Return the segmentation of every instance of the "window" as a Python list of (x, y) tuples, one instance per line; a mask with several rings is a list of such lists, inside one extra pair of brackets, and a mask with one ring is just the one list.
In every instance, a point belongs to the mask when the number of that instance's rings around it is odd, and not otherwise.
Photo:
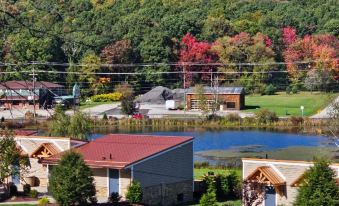
[(184, 200), (184, 194), (182, 193), (178, 194), (177, 195), (177, 202), (183, 202)]
[[(192, 99), (191, 102), (191, 110), (199, 110), (200, 108), (199, 109), (199, 104), (200, 100)], [(213, 107), (215, 103), (215, 100), (206, 100), (206, 105), (208, 110), (211, 110)]]
[(236, 107), (236, 103), (234, 102), (227, 102), (226, 105), (228, 109), (235, 109)]

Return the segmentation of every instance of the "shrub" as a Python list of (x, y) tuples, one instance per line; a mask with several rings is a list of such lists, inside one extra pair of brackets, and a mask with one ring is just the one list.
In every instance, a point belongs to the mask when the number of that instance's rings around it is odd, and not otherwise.
[(200, 200), (199, 203), (199, 205), (204, 206), (215, 206), (219, 205), (217, 203), (216, 196), (215, 192), (211, 191), (212, 192), (208, 192), (204, 194), (203, 195)]
[(241, 120), (241, 116), (240, 118), (239, 114), (235, 113), (229, 113), (231, 114), (227, 114), (225, 118), (226, 118), (227, 121), (232, 122), (239, 122)]
[(256, 119), (253, 117), (245, 117), (243, 120), (244, 125), (249, 125), (256, 124)]
[(25, 184), (23, 187), (24, 196), (25, 195), (29, 195), (31, 190), (31, 186), (29, 184)]
[(299, 89), (300, 88), (296, 85), (294, 85), (291, 90), (292, 93), (294, 94), (298, 93)]
[(289, 122), (290, 121), (292, 125), (296, 126), (302, 124), (304, 120), (302, 117), (295, 117), (293, 116), (289, 118)]
[(113, 204), (118, 203), (121, 199), (122, 197), (118, 194), (120, 193), (114, 192), (112, 192), (108, 200), (108, 202)]
[(38, 204), (40, 206), (44, 206), (48, 204), (49, 203), (49, 199), (46, 197), (42, 197), (44, 198), (39, 199)]
[(264, 124), (270, 123), (278, 121), (278, 118), (275, 112), (272, 112), (266, 109), (263, 109), (259, 111), (256, 115), (256, 117), (259, 123)]
[(101, 94), (92, 96), (90, 99), (94, 102), (107, 102), (116, 101), (120, 101), (123, 95), (121, 94), (123, 93), (117, 92), (112, 92), (114, 93)]
[(266, 85), (264, 92), (266, 95), (274, 95), (276, 91), (276, 88), (271, 84), (267, 86)]
[(33, 198), (37, 198), (38, 196), (38, 191), (34, 189), (30, 191), (30, 197)]
[(11, 183), (9, 187), (10, 191), (10, 196), (16, 196), (18, 191), (17, 188), (17, 186), (15, 184)]
[(140, 203), (142, 200), (142, 191), (141, 186), (139, 182), (133, 180), (129, 187), (127, 192), (126, 197), (129, 201), (129, 202), (134, 204), (135, 203)]
[(194, 164), (194, 168), (200, 169), (201, 168), (208, 168), (209, 166), (209, 162), (195, 162)]
[(200, 205), (203, 206), (217, 206), (216, 189), (215, 176), (206, 176), (204, 180), (205, 184), (207, 185), (207, 189), (206, 193), (204, 193), (199, 202)]
[(287, 87), (286, 88), (286, 94), (290, 94), (292, 90), (293, 89), (289, 86)]

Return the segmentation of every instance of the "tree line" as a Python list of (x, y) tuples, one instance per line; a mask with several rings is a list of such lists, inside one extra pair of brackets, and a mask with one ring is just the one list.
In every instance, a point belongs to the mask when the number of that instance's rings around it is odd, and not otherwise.
[[(0, 16), (0, 46), (1, 50), (0, 61), (13, 63), (17, 65), (1, 67), (2, 71), (15, 71), (2, 76), (2, 80), (17, 79), (29, 79), (29, 75), (18, 71), (35, 69), (74, 72), (81, 72), (80, 76), (73, 73), (62, 75), (44, 73), (39, 75), (39, 79), (71, 84), (81, 81), (91, 94), (103, 93), (123, 81), (131, 82), (138, 93), (142, 88), (169, 84), (170, 79), (178, 80), (167, 86), (174, 87), (187, 87), (197, 83), (205, 83), (216, 77), (207, 72), (234, 72), (218, 76), (220, 84), (229, 85), (244, 85), (249, 92), (257, 92), (271, 83), (284, 88), (292, 84), (312, 90), (320, 89), (324, 90), (336, 88), (338, 75), (338, 39), (339, 11), (336, 0), (301, 0), (282, 1), (262, 0), (246, 1), (232, 0), (228, 1), (218, 0), (127, 0), (123, 1), (113, 0), (89, 0), (41, 1), (25, 0), (11, 1), (1, 1)], [(155, 62), (165, 63), (162, 65), (143, 67), (138, 66), (124, 67), (101, 67), (97, 64), (120, 64), (151, 63)], [(72, 64), (68, 67), (60, 66), (22, 65), (20, 63), (33, 61), (46, 62), (67, 62)], [(96, 72), (138, 72), (142, 75), (122, 75), (116, 76), (92, 75)], [(193, 66), (191, 65), (171, 66), (166, 63), (198, 62), (206, 65)], [(207, 64), (217, 62), (230, 66), (212, 66)], [(235, 65), (250, 62), (259, 63), (256, 65)], [(167, 73), (173, 71), (183, 71), (182, 75)], [(287, 65), (267, 64), (284, 61)], [(286, 73), (269, 73), (273, 71), (289, 71)], [(332, 88), (324, 88), (320, 85), (332, 85)], [(75, 64), (84, 64), (89, 66), (79, 67)], [(192, 71), (205, 72), (196, 74)]]

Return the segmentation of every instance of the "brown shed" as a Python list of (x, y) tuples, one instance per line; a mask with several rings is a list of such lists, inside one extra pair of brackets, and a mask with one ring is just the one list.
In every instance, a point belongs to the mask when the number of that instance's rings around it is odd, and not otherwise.
[[(212, 105), (208, 103), (211, 103), (217, 101), (220, 106), (220, 111), (227, 110), (239, 110), (244, 109), (245, 105), (245, 95), (244, 88), (242, 87), (215, 87), (217, 88), (209, 87), (204, 87), (204, 93), (206, 96), (207, 101), (208, 105)], [(194, 90), (194, 88), (189, 88), (186, 94), (186, 103), (187, 109), (192, 110), (199, 109), (199, 100), (197, 96), (197, 94)]]

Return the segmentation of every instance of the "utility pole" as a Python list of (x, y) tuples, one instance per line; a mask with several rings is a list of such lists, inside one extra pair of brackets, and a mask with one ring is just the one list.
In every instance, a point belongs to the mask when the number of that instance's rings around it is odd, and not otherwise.
[(32, 95), (33, 99), (33, 118), (36, 125), (36, 108), (35, 93), (35, 86), (36, 78), (35, 67), (33, 66), (32, 70), (32, 74), (30, 74), (32, 77), (32, 86), (33, 86), (32, 91), (33, 97)]

